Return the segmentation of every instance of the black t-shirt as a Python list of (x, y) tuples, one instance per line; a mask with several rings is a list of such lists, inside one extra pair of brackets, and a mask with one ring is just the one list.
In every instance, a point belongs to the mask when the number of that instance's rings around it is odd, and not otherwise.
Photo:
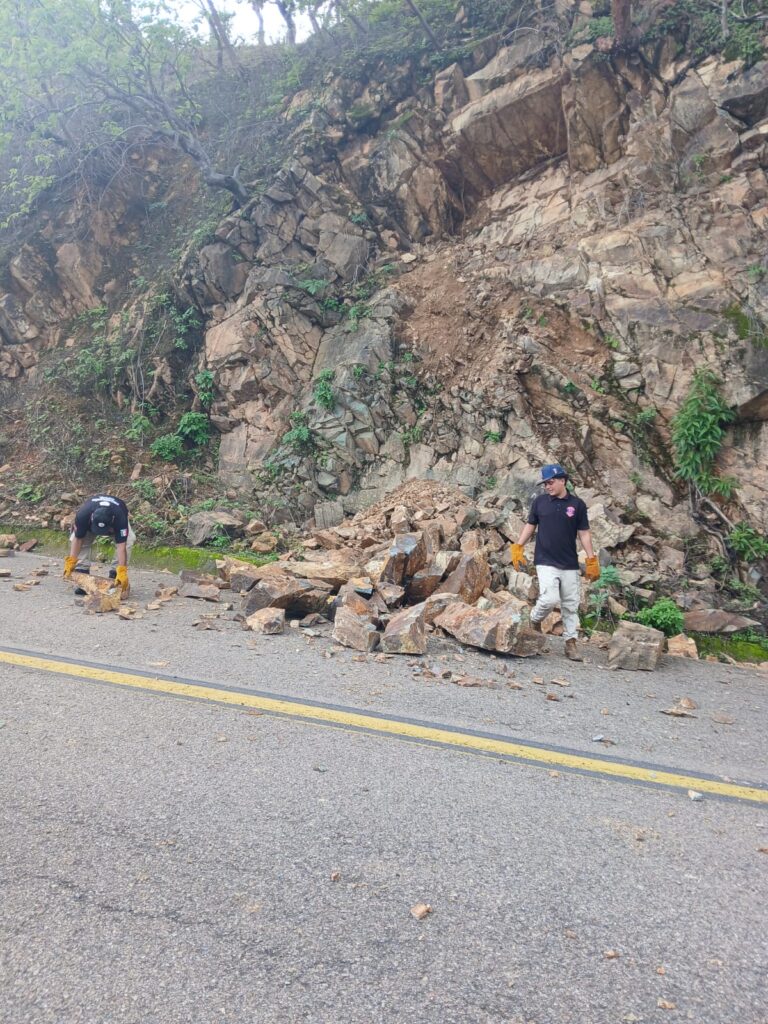
[(91, 527), (91, 519), (93, 512), (102, 508), (111, 510), (113, 514), (110, 534), (114, 539), (116, 545), (126, 543), (129, 529), (127, 505), (121, 500), (110, 496), (102, 495), (92, 497), (82, 504), (76, 513), (74, 529), (75, 537), (83, 540), (89, 532)]
[(529, 512), (528, 523), (537, 527), (534, 558), (534, 565), (545, 565), (565, 570), (579, 570), (576, 545), (577, 532), (589, 529), (587, 507), (583, 500), (573, 495), (557, 498), (544, 493), (534, 499)]

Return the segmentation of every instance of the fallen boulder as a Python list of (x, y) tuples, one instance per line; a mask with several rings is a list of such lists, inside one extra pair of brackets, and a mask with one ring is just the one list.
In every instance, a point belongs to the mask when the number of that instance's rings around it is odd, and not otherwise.
[(242, 597), (241, 611), (246, 618), (255, 612), (268, 607), (281, 608), (289, 612), (294, 617), (302, 617), (313, 612), (322, 612), (327, 610), (332, 589), (329, 585), (317, 581), (298, 578), (283, 574), (274, 573), (263, 578), (254, 584), (252, 588), (244, 593)]
[(380, 637), (375, 627), (368, 618), (358, 615), (343, 606), (336, 613), (332, 638), (337, 642), (347, 647), (364, 652), (371, 652), (378, 646)]
[(418, 604), (400, 611), (393, 616), (389, 622), (380, 641), (381, 648), (385, 653), (414, 654), (423, 655), (427, 650), (427, 641), (425, 615), (425, 609), (423, 604)]
[(699, 656), (695, 640), (682, 633), (667, 639), (667, 653), (672, 656), (681, 657), (685, 657), (698, 660)]
[(244, 622), (244, 627), (256, 633), (267, 635), (275, 635), (284, 633), (285, 617), (285, 613), (284, 609), (278, 608), (264, 608), (247, 617)]
[(608, 666), (612, 669), (641, 670), (650, 671), (655, 669), (664, 645), (664, 633), (651, 627), (628, 621), (621, 621), (613, 635), (608, 650)]
[(448, 606), (434, 621), (435, 625), (443, 629), (461, 642), (475, 647), (525, 657), (541, 653), (545, 642), (540, 634), (529, 629), (527, 615), (511, 604), (487, 611), (482, 611), (463, 602), (455, 602)]
[(185, 526), (185, 534), (192, 545), (199, 545), (224, 534), (230, 537), (235, 537), (244, 533), (244, 525), (242, 517), (237, 516), (223, 509), (216, 509), (211, 511), (202, 511), (190, 515)]
[(462, 556), (457, 566), (444, 582), (438, 589), (436, 593), (456, 593), (466, 604), (473, 604), (491, 584), (491, 572), (487, 561), (482, 553), (474, 552)]
[(689, 611), (684, 614), (684, 628), (686, 632), (695, 632), (727, 634), (749, 629), (763, 629), (760, 623), (745, 616), (715, 608), (702, 608)]

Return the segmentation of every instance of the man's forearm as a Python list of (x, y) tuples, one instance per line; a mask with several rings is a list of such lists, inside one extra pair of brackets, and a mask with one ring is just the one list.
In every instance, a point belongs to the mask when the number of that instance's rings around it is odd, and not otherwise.
[(127, 546), (125, 542), (120, 544), (116, 544), (115, 549), (118, 566), (127, 566)]
[(526, 524), (523, 529), (517, 542), (520, 545), (525, 545), (534, 535), (536, 527), (531, 524)]
[(587, 557), (593, 557), (594, 553), (591, 536), (591, 532), (587, 530), (588, 531), (579, 531), (578, 536)]
[(78, 557), (83, 546), (83, 539), (75, 537), (73, 537), (71, 541), (70, 550), (70, 557)]

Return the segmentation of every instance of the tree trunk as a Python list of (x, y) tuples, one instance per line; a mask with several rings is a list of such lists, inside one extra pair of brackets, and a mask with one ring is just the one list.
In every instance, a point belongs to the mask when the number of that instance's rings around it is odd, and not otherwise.
[(439, 41), (420, 10), (414, 0), (405, 0), (406, 5), (419, 21), (427, 34), (435, 46), (435, 47), (439, 48)]
[(250, 4), (256, 16), (258, 26), (257, 35), (258, 45), (262, 47), (266, 46), (263, 13), (263, 4), (262, 0), (250, 0)]
[(348, 18), (352, 23), (360, 35), (367, 36), (367, 27), (355, 13), (347, 8), (341, 0), (336, 0), (331, 9), (336, 9), (341, 19)]
[(291, 0), (275, 0), (276, 5), (286, 25), (287, 33), (287, 40), (289, 45), (296, 46), (296, 29)]
[(242, 73), (242, 68), (236, 52), (229, 38), (227, 27), (220, 15), (212, 0), (205, 0), (207, 15), (210, 24), (219, 45), (226, 54), (233, 67)]
[(627, 45), (630, 36), (632, 20), (631, 15), (631, 0), (612, 0), (612, 12), (614, 31), (614, 38), (617, 47), (622, 47)]

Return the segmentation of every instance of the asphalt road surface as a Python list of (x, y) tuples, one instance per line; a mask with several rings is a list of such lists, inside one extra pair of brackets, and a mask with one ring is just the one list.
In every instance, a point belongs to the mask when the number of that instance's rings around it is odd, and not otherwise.
[[(14, 577), (0, 586), (0, 1019), (5, 1024), (251, 1024), (372, 1024), (376, 1022), (591, 1024), (685, 1020), (703, 1024), (765, 1024), (768, 1020), (768, 817), (766, 749), (768, 675), (743, 669), (667, 658), (657, 673), (607, 673), (602, 653), (585, 647), (589, 663), (578, 667), (562, 659), (559, 640), (547, 656), (529, 661), (495, 658), (435, 640), (426, 659), (355, 660), (354, 652), (336, 650), (326, 630), (313, 637), (293, 628), (273, 639), (244, 633), (224, 608), (176, 599), (136, 621), (85, 614), (59, 576), (60, 563), (18, 555), (1, 563)], [(713, 784), (700, 801), (689, 798), (687, 785), (638, 785), (638, 765)], [(142, 609), (169, 576), (132, 572), (133, 599)], [(503, 753), (523, 742), (552, 758), (532, 765)], [(690, 719), (660, 715), (683, 695), (696, 705)], [(266, 693), (297, 701), (297, 714), (272, 714)], [(435, 726), (453, 730), (454, 746), (419, 742)], [(478, 734), (495, 737), (497, 756), (461, 744)], [(162, 690), (177, 678), (204, 684), (182, 697)], [(379, 716), (380, 729), (352, 728), (358, 714)], [(590, 773), (570, 770), (573, 752), (589, 760)], [(751, 783), (755, 800), (727, 798)], [(467, 675), (488, 685), (464, 688), (454, 681)], [(410, 911), (420, 902), (432, 908), (420, 921)], [(12, 584), (36, 578), (38, 585), (16, 592)]]

